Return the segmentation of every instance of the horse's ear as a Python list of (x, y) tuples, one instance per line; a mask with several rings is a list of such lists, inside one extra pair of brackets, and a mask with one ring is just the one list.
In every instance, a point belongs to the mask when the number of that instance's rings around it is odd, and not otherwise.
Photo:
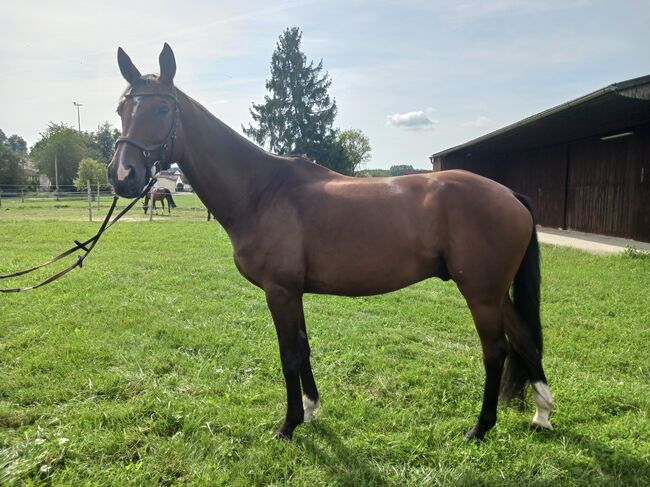
[(119, 47), (117, 56), (118, 60), (118, 64), (121, 72), (123, 76), (129, 84), (133, 85), (139, 80), (141, 79), (141, 75), (139, 71), (135, 66), (128, 55), (126, 53), (121, 47)]
[(159, 57), (160, 71), (160, 81), (171, 86), (176, 72), (176, 65), (174, 53), (169, 45), (165, 43)]

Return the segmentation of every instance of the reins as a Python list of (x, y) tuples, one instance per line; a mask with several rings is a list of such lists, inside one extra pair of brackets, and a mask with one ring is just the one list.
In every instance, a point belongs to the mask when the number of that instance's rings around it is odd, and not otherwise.
[[(77, 256), (75, 263), (35, 285), (22, 287), (0, 289), (1, 293), (13, 293), (36, 289), (52, 282), (58, 279), (72, 270), (77, 267), (82, 267), (84, 259), (88, 256), (93, 249), (103, 233), (126, 214), (143, 196), (149, 192), (157, 180), (153, 174), (149, 181), (137, 198), (133, 199), (114, 219), (110, 220), (117, 203), (118, 197), (114, 196), (111, 206), (99, 230), (94, 236), (83, 242), (75, 240), (75, 246), (54, 257), (45, 263), (28, 269), (4, 275), (0, 275), (0, 279), (6, 279), (21, 276), (47, 266), (79, 250), (85, 252)], [(157, 161), (151, 170), (157, 170)]]

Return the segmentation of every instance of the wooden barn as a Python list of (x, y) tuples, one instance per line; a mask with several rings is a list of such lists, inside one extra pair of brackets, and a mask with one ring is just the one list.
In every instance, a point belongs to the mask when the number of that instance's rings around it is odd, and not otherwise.
[(530, 197), (535, 205), (538, 222), (544, 226), (630, 238), (650, 243), (650, 75), (617, 83), (550, 109), (468, 142), (434, 154), (430, 158), (435, 170), (464, 169), (486, 176)]

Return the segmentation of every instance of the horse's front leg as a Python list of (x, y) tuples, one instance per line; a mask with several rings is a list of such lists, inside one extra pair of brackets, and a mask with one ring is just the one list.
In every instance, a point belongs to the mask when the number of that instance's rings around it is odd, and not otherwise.
[(290, 439), (295, 428), (304, 421), (304, 411), (301, 395), (300, 378), (303, 365), (308, 359), (308, 346), (306, 336), (302, 329), (303, 316), (302, 299), (302, 294), (298, 292), (293, 292), (281, 286), (274, 285), (265, 287), (266, 298), (276, 329), (278, 340), (283, 373), (285, 378), (287, 397), (287, 411), (284, 423), (276, 433), (277, 437)]
[(301, 366), (300, 373), (303, 395), (304, 422), (308, 422), (312, 420), (315, 412), (320, 406), (320, 400), (319, 395), (313, 374), (310, 361), (310, 350), (304, 317), (304, 310), (301, 305), (301, 310), (303, 314), (301, 322), (301, 330), (300, 334), (305, 343), (306, 352)]

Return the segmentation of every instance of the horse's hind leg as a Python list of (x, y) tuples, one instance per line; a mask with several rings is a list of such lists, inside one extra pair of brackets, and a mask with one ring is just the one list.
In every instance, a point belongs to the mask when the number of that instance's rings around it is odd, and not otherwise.
[(504, 303), (504, 325), (511, 347), (509, 355), (509, 362), (510, 374), (514, 376), (515, 394), (523, 397), (523, 390), (526, 380), (530, 381), (537, 410), (532, 420), (533, 424), (550, 430), (554, 429), (548, 417), (554, 406), (552, 395), (548, 386), (541, 359), (541, 355), (537, 349), (535, 341), (528, 328), (517, 312), (509, 296), (506, 296)]
[(497, 416), (497, 406), (502, 373), (505, 359), (507, 354), (508, 346), (504, 332), (502, 320), (502, 311), (500, 303), (488, 305), (482, 304), (470, 304), (470, 309), (481, 341), (486, 378), (484, 389), (482, 408), (477, 423), (466, 435), (466, 439), (483, 439), (484, 435), (496, 424)]

